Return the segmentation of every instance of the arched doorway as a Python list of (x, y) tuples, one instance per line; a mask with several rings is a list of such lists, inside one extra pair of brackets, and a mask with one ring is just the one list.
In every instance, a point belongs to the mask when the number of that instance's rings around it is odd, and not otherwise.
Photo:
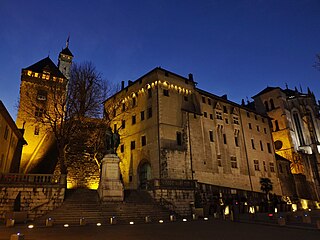
[(141, 161), (139, 168), (138, 167), (139, 183), (139, 188), (142, 189), (146, 189), (147, 187), (147, 182), (150, 178), (151, 180), (151, 166), (149, 162), (147, 161), (143, 161), (142, 163)]

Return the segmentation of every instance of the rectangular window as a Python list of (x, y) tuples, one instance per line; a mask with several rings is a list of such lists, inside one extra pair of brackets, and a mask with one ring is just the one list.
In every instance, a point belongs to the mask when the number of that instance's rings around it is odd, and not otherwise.
[(235, 136), (235, 146), (238, 147), (239, 147), (239, 136)]
[(246, 112), (248, 118), (250, 118), (250, 113), (248, 112)]
[(262, 152), (264, 150), (262, 141), (260, 141), (260, 148)]
[(254, 139), (251, 139), (252, 149), (255, 149)]
[(221, 154), (218, 154), (217, 157), (217, 162), (219, 167), (223, 166), (222, 165), (222, 163)]
[(235, 156), (231, 156), (230, 160), (231, 162), (231, 168), (237, 168), (237, 160)]
[(223, 111), (224, 113), (228, 113), (227, 108), (226, 106), (223, 106)]
[(270, 172), (275, 172), (275, 170), (274, 163), (270, 162), (269, 164), (270, 168)]
[(267, 130), (268, 129), (264, 128), (264, 133), (267, 134)]
[(121, 124), (121, 128), (124, 129), (125, 129), (125, 120), (122, 120)]
[(257, 126), (257, 131), (260, 132), (260, 128), (261, 127)]
[(254, 115), (255, 120), (259, 120), (257, 118), (257, 115)]
[(181, 132), (177, 132), (176, 135), (176, 141), (178, 146), (181, 146), (182, 144), (182, 133)]
[(216, 111), (216, 118), (222, 120), (223, 118), (222, 117), (222, 113), (220, 111)]
[(263, 161), (263, 165), (264, 171), (267, 171), (266, 163), (267, 162)]
[(132, 107), (135, 107), (137, 103), (136, 102), (136, 97), (133, 97), (132, 100)]
[(169, 90), (165, 89), (163, 91), (163, 95), (165, 96), (169, 96)]
[(271, 148), (271, 147), (270, 143), (267, 143), (267, 145), (268, 153), (272, 153)]
[(147, 115), (148, 119), (152, 117), (152, 108), (150, 108), (152, 107), (148, 108), (147, 113)]
[(206, 119), (207, 117), (207, 112), (204, 112), (203, 114)]
[(213, 114), (210, 114), (210, 118), (212, 121), (213, 117)]
[(148, 90), (148, 98), (151, 98), (152, 96), (152, 89), (150, 87)]
[(140, 114), (141, 121), (142, 121), (146, 118), (145, 117), (144, 111), (141, 111)]
[(202, 98), (202, 103), (206, 103), (205, 97), (203, 95)]
[(141, 142), (142, 146), (145, 146), (146, 144), (146, 136), (142, 136), (141, 138)]
[(117, 124), (114, 124), (114, 128), (113, 131), (116, 132), (117, 130)]
[(209, 132), (210, 143), (211, 142), (215, 141), (214, 140), (213, 136), (213, 132), (211, 129)]
[(123, 103), (122, 106), (122, 111), (123, 113), (126, 109), (125, 103)]
[(122, 154), (124, 151), (124, 145), (123, 143), (120, 147), (120, 150)]
[(279, 164), (279, 169), (280, 173), (283, 173), (283, 169), (281, 164)]
[(5, 128), (4, 139), (7, 140), (9, 132), (9, 129), (7, 125)]
[(184, 101), (188, 101), (188, 99), (189, 101), (188, 96), (184, 96)]
[(35, 115), (37, 117), (42, 117), (44, 112), (44, 109), (37, 107), (36, 106)]
[(237, 125), (239, 125), (239, 118), (235, 116), (233, 116), (233, 123)]
[(39, 126), (35, 126), (34, 133), (34, 135), (39, 135)]
[(136, 124), (136, 116), (134, 114), (132, 117), (132, 125)]
[(259, 162), (258, 160), (254, 160), (254, 167), (255, 171), (260, 171)]
[(134, 150), (135, 148), (135, 141), (131, 141), (130, 148), (131, 146), (131, 150)]
[(208, 98), (208, 105), (211, 105), (211, 99)]
[(248, 123), (249, 130), (250, 129), (252, 129), (252, 127), (251, 123)]
[(225, 118), (225, 123), (228, 124), (228, 118)]
[(227, 144), (226, 134), (223, 134), (223, 140), (224, 144)]

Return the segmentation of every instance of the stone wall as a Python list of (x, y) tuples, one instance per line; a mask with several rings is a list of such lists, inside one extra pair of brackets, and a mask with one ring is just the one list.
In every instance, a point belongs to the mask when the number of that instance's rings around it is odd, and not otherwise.
[(149, 191), (149, 194), (158, 202), (162, 205), (171, 210), (182, 216), (191, 216), (192, 212), (192, 208), (194, 201), (194, 190), (178, 189), (156, 189), (152, 191)]
[(28, 220), (32, 220), (38, 217), (43, 215), (59, 206), (63, 203), (65, 192), (65, 188), (58, 186), (31, 187), (21, 186), (8, 186), (2, 185), (0, 188), (0, 220), (6, 219), (5, 218), (6, 213), (14, 211), (15, 206), (15, 202), (20, 192), (20, 212), (27, 212)]

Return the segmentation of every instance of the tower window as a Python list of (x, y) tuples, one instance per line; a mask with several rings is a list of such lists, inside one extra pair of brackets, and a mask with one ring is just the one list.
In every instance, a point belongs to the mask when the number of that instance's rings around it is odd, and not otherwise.
[(202, 98), (202, 103), (206, 103), (205, 97), (203, 95)]
[(211, 99), (208, 98), (208, 105), (211, 105)]
[(203, 114), (206, 119), (207, 117), (207, 112), (204, 112)]
[(223, 134), (223, 140), (224, 144), (227, 144), (226, 134)]
[(169, 90), (165, 89), (163, 91), (163, 95), (165, 96), (169, 96)]
[(263, 148), (263, 144), (261, 140), (260, 143), (260, 147), (261, 151), (265, 150)]
[(272, 153), (271, 148), (271, 147), (270, 143), (267, 143), (267, 145), (268, 153)]
[(122, 111), (123, 113), (126, 109), (125, 103), (123, 103), (122, 106)]
[(124, 151), (124, 144), (121, 144), (120, 149), (121, 153), (125, 152)]
[(188, 96), (184, 96), (184, 101), (188, 101)]
[(248, 123), (249, 130), (250, 129), (252, 129), (252, 127), (251, 123)]
[(210, 114), (210, 119), (213, 120), (213, 114)]
[(37, 100), (42, 101), (46, 101), (47, 99), (47, 91), (43, 90), (38, 90), (37, 95)]
[(137, 103), (136, 102), (136, 98), (134, 96), (132, 99), (132, 107), (135, 107)]
[(223, 118), (222, 117), (222, 113), (220, 111), (216, 111), (216, 118), (222, 120)]
[(226, 106), (223, 106), (223, 111), (224, 113), (228, 113), (227, 108)]
[(121, 128), (124, 129), (125, 127), (125, 120), (122, 120), (121, 124)]
[(148, 98), (151, 98), (152, 96), (152, 89), (150, 87), (148, 90)]
[(235, 136), (235, 146), (238, 147), (239, 147), (239, 136)]
[(275, 107), (273, 99), (270, 99), (270, 106), (271, 110), (275, 109)]
[(233, 122), (234, 124), (239, 125), (239, 118), (234, 116), (233, 117)]
[(275, 120), (274, 124), (275, 122), (275, 131), (279, 131), (280, 130), (278, 120)]

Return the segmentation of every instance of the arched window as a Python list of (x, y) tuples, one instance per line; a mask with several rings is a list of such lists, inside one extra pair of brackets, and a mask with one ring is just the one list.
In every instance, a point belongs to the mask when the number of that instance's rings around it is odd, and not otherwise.
[(297, 112), (294, 112), (293, 114), (293, 118), (297, 133), (300, 144), (300, 146), (306, 145), (305, 144), (305, 143), (303, 135), (302, 128), (300, 122), (300, 118)]
[(265, 109), (268, 113), (269, 109), (269, 106), (267, 101), (264, 102), (265, 108)]
[(306, 113), (307, 118), (308, 130), (309, 130), (312, 143), (317, 143), (318, 141), (317, 134), (315, 126), (312, 112), (308, 109), (306, 111), (307, 115)]
[(275, 107), (273, 99), (270, 99), (270, 106), (271, 110), (275, 109)]

